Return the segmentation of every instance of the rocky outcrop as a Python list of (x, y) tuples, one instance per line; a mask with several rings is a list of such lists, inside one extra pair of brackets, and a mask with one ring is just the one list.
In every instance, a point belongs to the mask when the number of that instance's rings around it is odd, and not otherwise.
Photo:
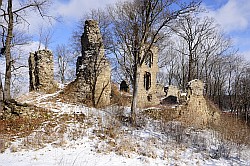
[(30, 83), (29, 90), (32, 91), (39, 91), (47, 93), (52, 93), (56, 91), (57, 89), (57, 84), (54, 79), (54, 70), (53, 55), (51, 51), (47, 50), (39, 50), (34, 53), (30, 53), (29, 62), (29, 69)]
[(38, 112), (35, 111), (36, 108), (33, 106), (29, 105), (25, 103), (21, 103), (16, 101), (13, 99), (12, 99), (9, 101), (2, 102), (3, 111), (0, 115), (0, 120), (5, 120), (12, 119), (12, 120), (16, 118), (23, 117), (34, 117), (38, 116)]

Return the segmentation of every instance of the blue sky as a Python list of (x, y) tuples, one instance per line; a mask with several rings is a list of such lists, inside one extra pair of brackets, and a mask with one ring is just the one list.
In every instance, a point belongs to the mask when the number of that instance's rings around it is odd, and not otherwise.
[[(214, 17), (218, 24), (220, 24), (222, 30), (233, 39), (235, 47), (239, 49), (239, 54), (241, 54), (250, 61), (250, 0), (203, 0), (202, 4), (208, 11), (207, 15)], [(83, 14), (89, 11), (94, 8), (100, 8), (104, 7), (108, 4), (113, 4), (119, 0), (54, 0), (54, 4), (50, 11), (52, 15), (62, 16), (62, 22), (52, 22), (53, 38), (50, 46), (53, 50), (57, 44), (65, 44), (69, 43), (69, 39), (76, 25), (76, 23)], [(32, 18), (33, 14), (31, 17), (31, 22), (30, 33), (35, 35), (39, 32), (37, 30), (41, 24), (42, 20), (37, 18)], [(49, 25), (47, 22), (45, 25)]]
[(250, 7), (250, 1), (248, 0), (204, 0), (203, 2), (206, 7), (209, 11), (208, 15), (212, 17), (214, 17), (217, 22), (221, 27), (223, 31), (231, 37), (234, 42), (235, 47), (239, 49), (239, 54), (243, 55), (244, 57), (250, 61)]

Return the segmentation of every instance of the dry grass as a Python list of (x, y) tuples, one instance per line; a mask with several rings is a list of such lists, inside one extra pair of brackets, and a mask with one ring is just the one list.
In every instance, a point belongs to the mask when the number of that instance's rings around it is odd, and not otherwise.
[(154, 109), (156, 108), (151, 109), (147, 109), (143, 111), (144, 116), (147, 116), (155, 120), (161, 120), (163, 122), (168, 122), (173, 120), (179, 117), (180, 116), (179, 114), (179, 110), (175, 108), (167, 107), (161, 107), (158, 109)]
[[(243, 144), (250, 145), (250, 126), (242, 120), (234, 115), (230, 114), (220, 114), (219, 118), (215, 119), (215, 121), (210, 121), (209, 125), (203, 126), (203, 130), (205, 128), (212, 129), (216, 131), (220, 134), (216, 136), (220, 137), (222, 140), (226, 140), (231, 141), (238, 144)], [(154, 120), (159, 120), (161, 128), (163, 129), (165, 124), (174, 120), (178, 120), (182, 123), (183, 127), (189, 127), (202, 128), (199, 126), (195, 125), (192, 119), (200, 118), (196, 116), (198, 115), (192, 114), (192, 118), (187, 117), (183, 120), (182, 116), (186, 115), (181, 113), (186, 112), (188, 112), (186, 106), (182, 106), (180, 110), (176, 108), (166, 107), (161, 107), (161, 109), (148, 109), (143, 111), (143, 115), (142, 116), (148, 117)], [(207, 100), (208, 107), (211, 113), (218, 114), (220, 113), (219, 108), (215, 105), (214, 104)], [(143, 122), (140, 123), (143, 124)]]
[[(10, 147), (11, 143), (9, 142), (11, 142), (18, 138), (21, 138), (29, 136), (33, 131), (38, 129), (42, 124), (50, 118), (50, 114), (47, 110), (35, 107), (31, 107), (30, 109), (34, 109), (35, 115), (33, 116), (18, 116), (11, 118), (3, 120), (0, 120), (0, 151), (3, 152), (6, 148)], [(15, 151), (16, 147), (11, 147), (12, 151)]]
[(213, 129), (219, 132), (222, 138), (227, 140), (232, 141), (239, 144), (243, 144), (250, 145), (250, 127), (242, 120), (234, 115), (230, 114), (223, 114), (222, 113), (220, 122), (216, 125), (211, 126)]

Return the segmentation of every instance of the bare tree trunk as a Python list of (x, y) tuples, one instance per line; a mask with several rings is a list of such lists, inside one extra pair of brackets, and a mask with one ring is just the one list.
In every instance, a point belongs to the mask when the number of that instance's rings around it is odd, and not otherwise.
[[(2, 114), (3, 110), (3, 94), (4, 96), (3, 92), (3, 88), (2, 83), (1, 72), (0, 74), (0, 114)], [(2, 5), (2, 0), (0, 0), (0, 8)]]
[(193, 75), (194, 75), (193, 71), (194, 73), (193, 66), (193, 56), (190, 50), (189, 60), (189, 64), (187, 65), (189, 65), (188, 74), (188, 82), (192, 80), (193, 80)]
[(3, 89), (2, 85), (1, 72), (0, 75), (0, 116), (2, 114), (3, 110)]
[(10, 92), (11, 80), (11, 68), (12, 64), (11, 57), (11, 43), (13, 36), (13, 19), (12, 4), (12, 0), (8, 0), (8, 14), (9, 18), (8, 27), (8, 31), (5, 43), (6, 48), (5, 52), (6, 64), (5, 81), (4, 88), (4, 100), (10, 100), (11, 98)]
[(94, 81), (95, 82), (91, 84), (94, 84), (89, 86), (91, 86), (91, 94), (92, 92), (91, 97), (92, 104), (95, 109), (96, 105), (96, 97), (95, 92), (96, 94), (96, 87), (97, 79), (95, 76)]
[(1, 72), (0, 74), (0, 101), (3, 101), (3, 88), (2, 83)]
[(138, 86), (140, 74), (139, 72), (135, 72), (134, 75), (133, 90), (132, 102), (131, 107), (131, 111), (132, 125), (135, 126), (136, 126), (136, 112), (137, 104), (138, 90)]

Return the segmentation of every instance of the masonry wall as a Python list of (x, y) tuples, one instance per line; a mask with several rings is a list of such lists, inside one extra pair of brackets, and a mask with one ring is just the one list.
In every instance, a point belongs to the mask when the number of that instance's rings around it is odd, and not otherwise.
[(55, 81), (54, 80), (54, 68), (53, 55), (51, 51), (47, 50), (39, 50), (34, 53), (30, 53), (29, 60), (29, 73), (30, 81), (29, 90), (32, 91), (39, 91), (47, 93), (52, 93), (57, 90), (57, 85)]
[(189, 82), (187, 88), (187, 106), (186, 104), (187, 110), (181, 113), (182, 115), (182, 120), (184, 120), (188, 122), (188, 123), (192, 122), (192, 124), (197, 126), (198, 127), (205, 127), (213, 123), (217, 123), (220, 117), (220, 114), (211, 108), (211, 107), (206, 100), (203, 94), (204, 87), (204, 83), (200, 80), (196, 79)]
[(103, 42), (99, 27), (97, 22), (93, 20), (85, 20), (84, 32), (81, 37), (82, 51), (82, 55), (78, 57), (76, 67), (76, 75), (77, 79), (67, 86), (64, 92), (65, 93), (64, 98), (71, 96), (70, 100), (79, 103), (90, 104), (93, 96), (92, 90), (94, 89), (95, 103), (98, 103), (97, 107), (109, 105), (110, 104), (111, 86), (111, 68), (109, 63), (105, 55)]
[[(158, 50), (156, 47), (152, 47), (151, 50), (153, 56), (152, 61), (153, 61), (150, 68), (146, 63), (143, 63), (140, 69), (140, 76), (138, 86), (138, 97), (137, 104), (138, 102), (138, 107), (144, 107), (156, 105), (160, 103), (160, 102), (157, 97), (156, 77), (159, 70), (157, 63), (158, 61)], [(145, 84), (145, 74), (150, 72), (151, 78), (150, 88), (148, 89), (146, 89)]]
[(171, 96), (173, 96), (179, 98), (180, 90), (176, 87), (178, 86), (169, 85), (168, 88), (166, 97)]
[(111, 68), (108, 61), (106, 60), (100, 65), (102, 65), (100, 74), (99, 75), (96, 84), (96, 89), (95, 96), (97, 97), (96, 100), (100, 97), (99, 105), (103, 105), (105, 106), (110, 104), (111, 88)]

